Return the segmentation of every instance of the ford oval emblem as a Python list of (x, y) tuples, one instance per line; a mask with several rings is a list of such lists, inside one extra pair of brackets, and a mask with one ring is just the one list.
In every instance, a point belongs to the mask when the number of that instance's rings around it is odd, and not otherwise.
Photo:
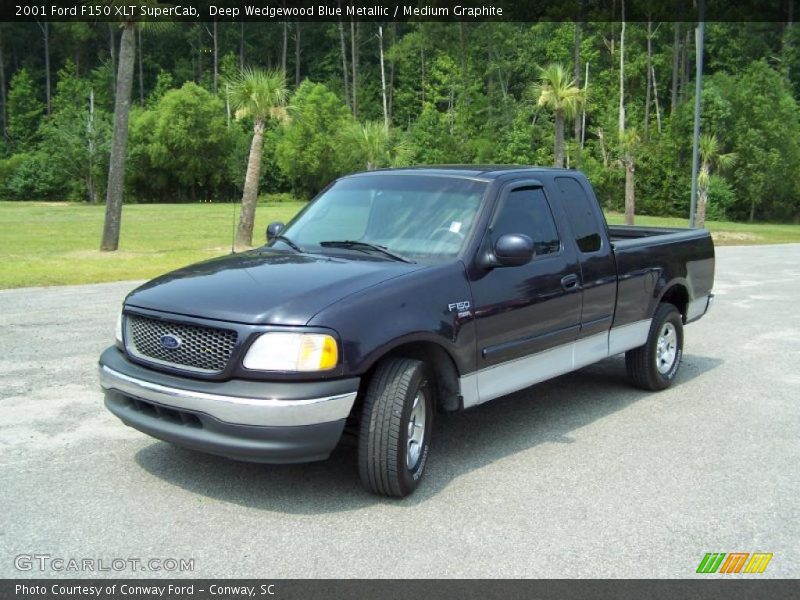
[(160, 337), (159, 341), (162, 347), (169, 350), (175, 350), (179, 348), (182, 344), (182, 340), (174, 335), (168, 334)]

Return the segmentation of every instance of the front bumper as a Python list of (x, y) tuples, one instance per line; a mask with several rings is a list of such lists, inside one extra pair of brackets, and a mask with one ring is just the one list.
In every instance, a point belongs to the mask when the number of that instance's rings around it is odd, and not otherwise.
[(117, 348), (112, 347), (104, 352), (99, 361), (100, 382), (105, 394), (105, 406), (126, 424), (154, 437), (189, 448), (241, 460), (278, 463), (303, 462), (326, 459), (336, 446), (356, 397), (359, 384), (359, 378), (306, 382), (264, 382), (237, 380), (223, 382), (203, 381), (168, 375), (139, 366), (127, 360)]

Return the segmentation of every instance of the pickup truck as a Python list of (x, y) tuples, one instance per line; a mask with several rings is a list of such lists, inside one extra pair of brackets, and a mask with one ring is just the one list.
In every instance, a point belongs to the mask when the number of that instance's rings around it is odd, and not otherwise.
[(661, 390), (673, 383), (681, 363), (685, 325), (704, 316), (713, 298), (714, 246), (707, 230), (608, 226), (588, 179), (576, 170), (526, 167), (462, 166), (378, 170), (346, 176), (332, 183), (289, 222), (269, 224), (266, 246), (188, 266), (146, 283), (126, 296), (118, 322), (115, 344), (100, 356), (99, 369), (106, 407), (130, 427), (180, 446), (244, 461), (283, 463), (325, 460), (344, 436), (357, 443), (358, 467), (364, 487), (380, 495), (404, 497), (417, 488), (428, 461), (434, 415), (469, 408), (623, 352), (630, 382), (645, 390)]

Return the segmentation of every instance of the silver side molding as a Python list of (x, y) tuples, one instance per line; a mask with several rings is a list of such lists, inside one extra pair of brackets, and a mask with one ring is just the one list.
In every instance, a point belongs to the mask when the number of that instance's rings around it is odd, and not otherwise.
[(112, 390), (134, 398), (152, 402), (165, 407), (189, 410), (204, 413), (228, 423), (244, 425), (267, 426), (300, 426), (331, 422), (346, 418), (356, 398), (356, 392), (327, 397), (296, 400), (286, 400), (270, 398), (252, 398), (206, 393), (169, 387), (128, 376), (103, 365), (100, 369), (100, 383), (103, 390)]
[(689, 303), (686, 312), (686, 321), (687, 323), (698, 319), (705, 314), (710, 306), (713, 295), (709, 294), (697, 298)]
[(652, 319), (648, 319), (613, 328), (608, 331), (550, 349), (528, 356), (512, 360), (485, 368), (460, 378), (460, 390), (464, 408), (477, 405), (572, 371), (642, 345), (647, 341)]

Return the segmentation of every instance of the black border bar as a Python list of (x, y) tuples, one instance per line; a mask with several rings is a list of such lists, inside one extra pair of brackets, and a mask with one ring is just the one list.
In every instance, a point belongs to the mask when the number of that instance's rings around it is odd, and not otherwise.
[[(0, 21), (135, 21), (241, 22), (324, 21), (349, 20), (388, 22), (425, 21), (459, 21), (474, 22), (497, 21), (585, 21), (596, 22), (621, 21), (621, 0), (321, 0), (172, 0), (162, 3), (144, 0), (4, 0), (0, 5)], [(701, 2), (704, 3), (705, 21), (725, 21), (786, 22), (793, 19), (795, 0), (625, 0), (625, 20), (633, 22), (698, 21)]]
[[(800, 597), (800, 580), (776, 580), (730, 576), (720, 577), (713, 576), (709, 579), (699, 578), (691, 580), (403, 580), (396, 579), (374, 580), (321, 580), (251, 579), (242, 580), (140, 579), (122, 579), (0, 580), (0, 598), (7, 600), (86, 600), (92, 598), (99, 600), (244, 600), (251, 598), (266, 600), (358, 600), (372, 598), (384, 600), (436, 599), (469, 600), (565, 600), (590, 598), (598, 600), (612, 599), (685, 600), (777, 600)], [(133, 588), (158, 588), (164, 593), (129, 593)], [(246, 591), (249, 587), (256, 592), (251, 596)]]

